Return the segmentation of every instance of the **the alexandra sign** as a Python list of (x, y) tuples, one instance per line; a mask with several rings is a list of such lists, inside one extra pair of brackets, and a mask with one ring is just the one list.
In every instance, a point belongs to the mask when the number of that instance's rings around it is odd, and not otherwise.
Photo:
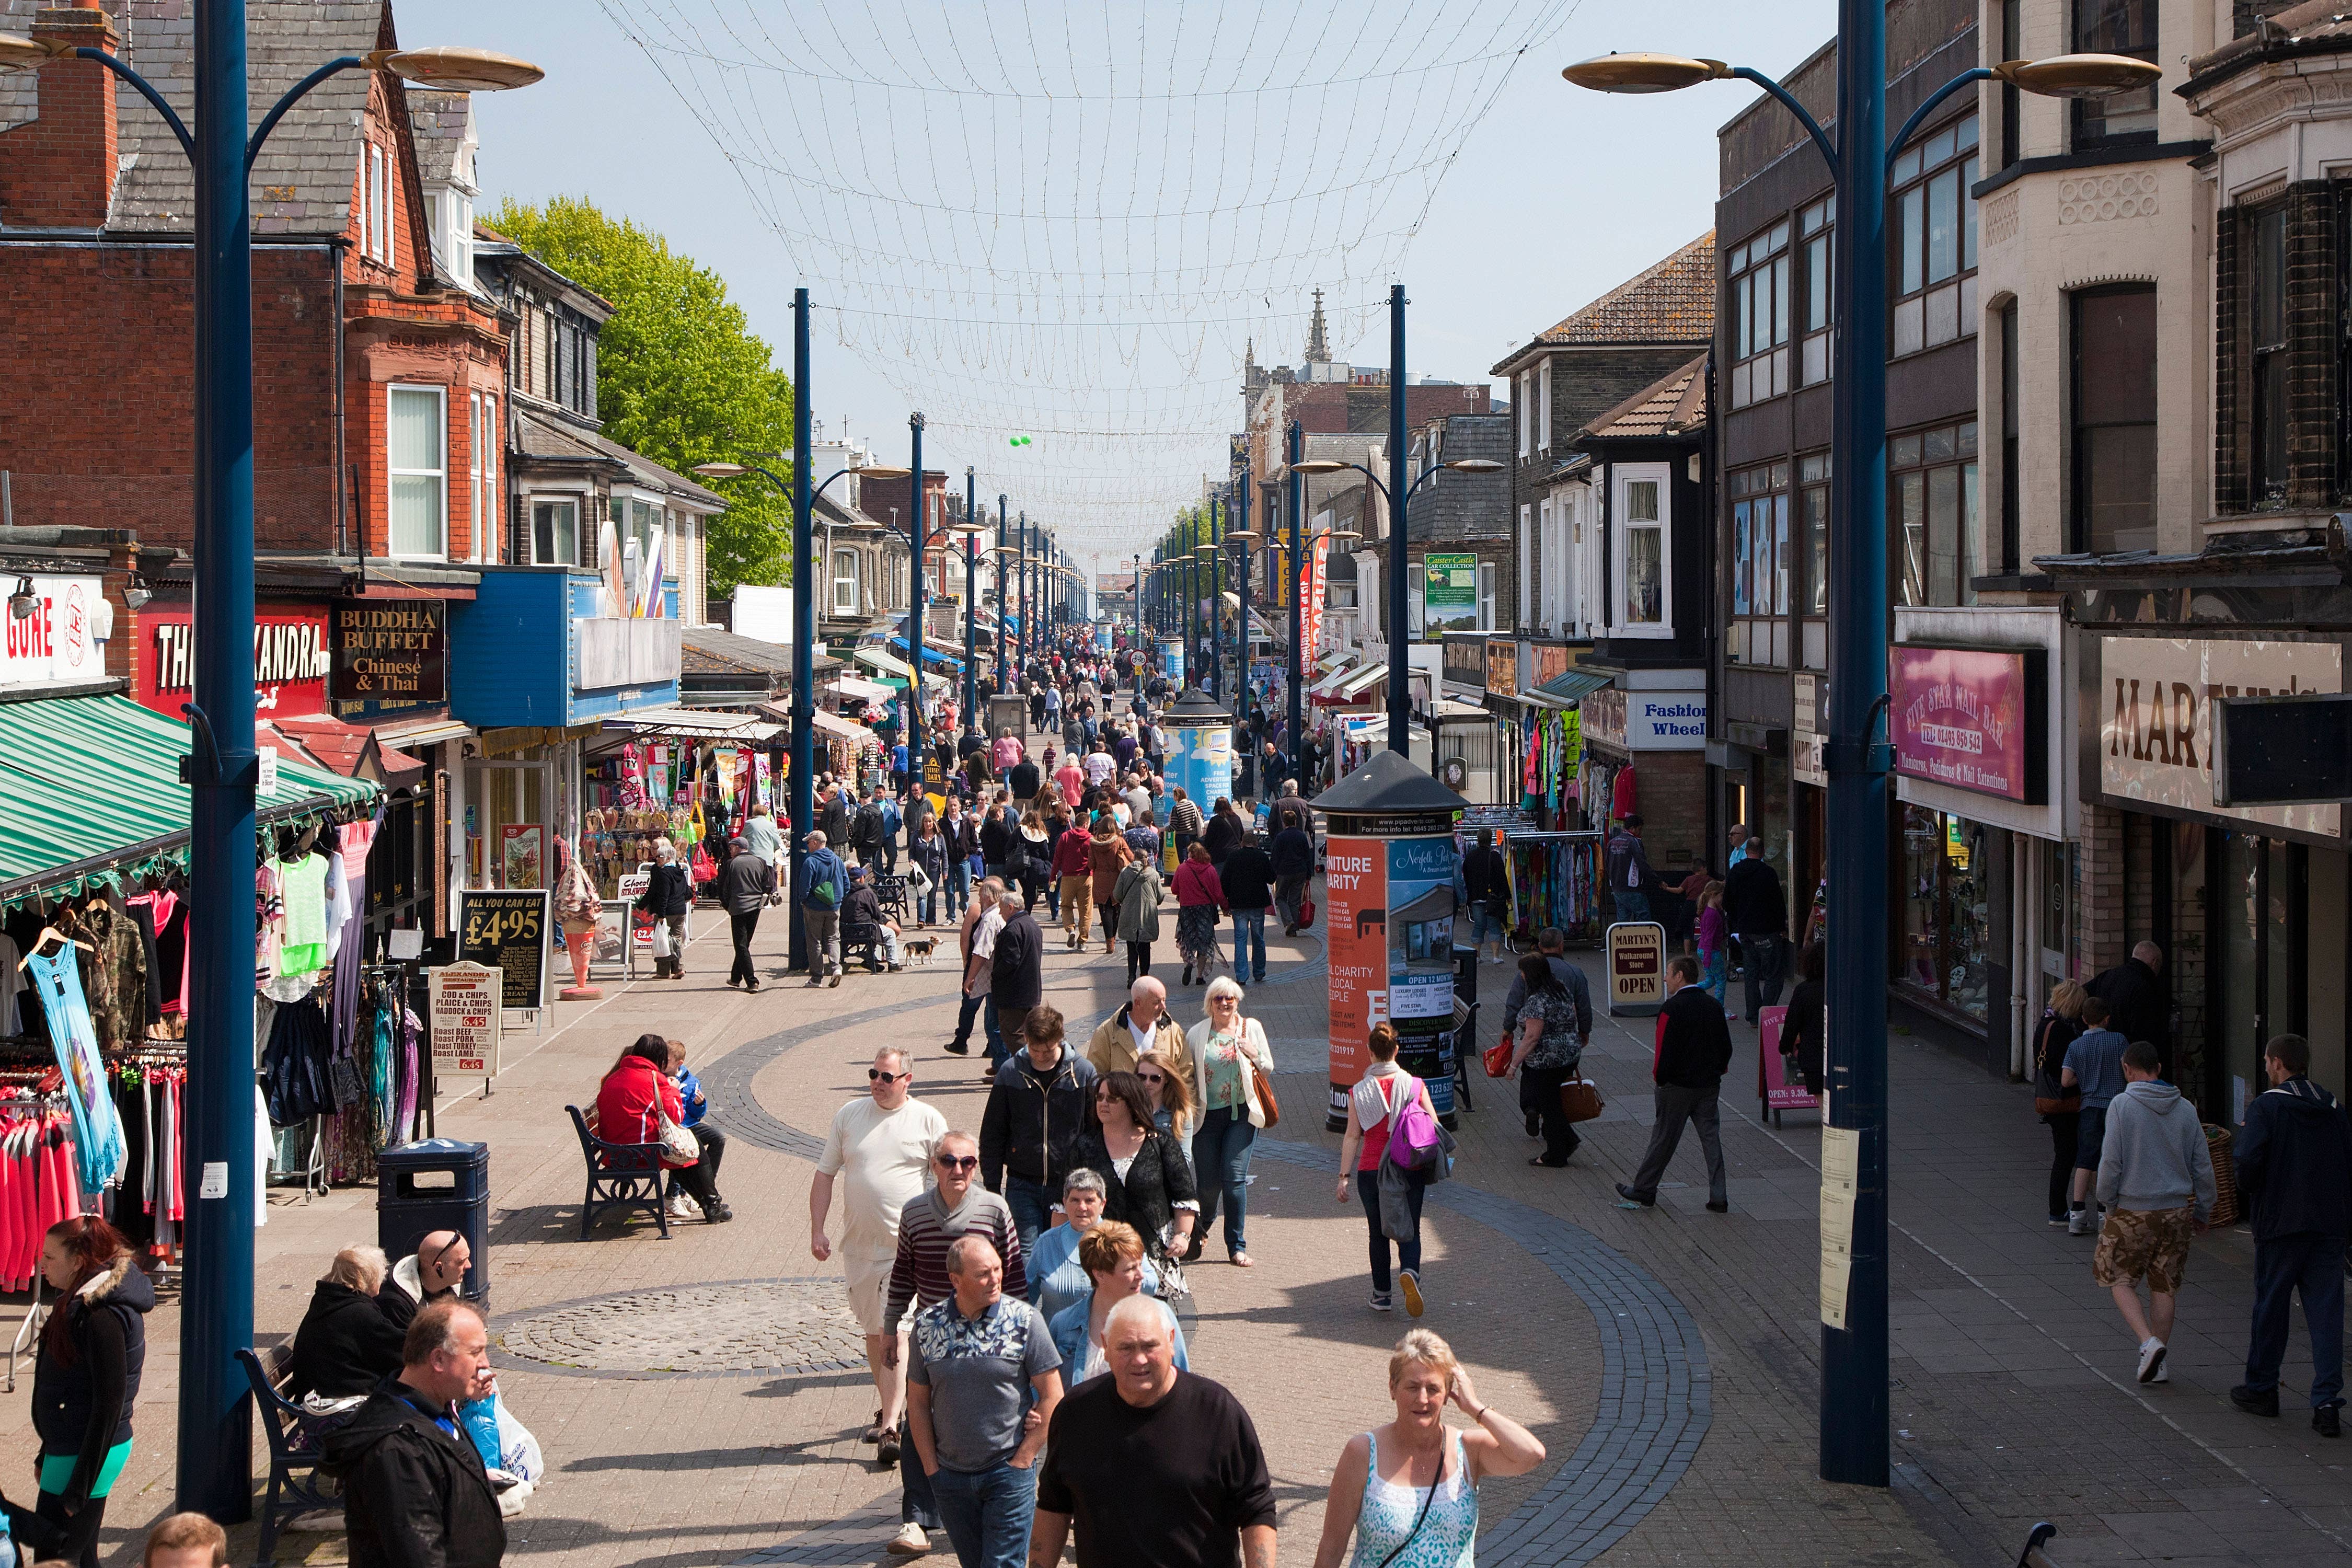
[(2217, 698), (2343, 692), (2342, 649), (2333, 643), (2110, 637), (2101, 638), (2099, 762), (2102, 792), (2112, 797), (2327, 836), (2341, 833), (2341, 808), (2336, 805), (2227, 807), (2215, 805), (2212, 786), (2212, 704)]

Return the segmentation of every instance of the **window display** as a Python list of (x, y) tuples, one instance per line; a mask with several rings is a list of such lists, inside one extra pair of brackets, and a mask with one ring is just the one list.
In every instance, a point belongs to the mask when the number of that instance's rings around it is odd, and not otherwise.
[(1961, 817), (1913, 805), (1904, 805), (1901, 868), (1903, 921), (1895, 973), (1898, 984), (1980, 1021), (1987, 1016), (1991, 920), (1987, 886), (1986, 827)]

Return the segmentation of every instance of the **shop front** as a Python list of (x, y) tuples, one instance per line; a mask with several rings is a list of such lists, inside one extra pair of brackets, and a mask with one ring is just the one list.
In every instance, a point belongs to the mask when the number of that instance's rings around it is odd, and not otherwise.
[(474, 731), (450, 716), (447, 637), (451, 601), (441, 593), (472, 592), (471, 576), (433, 594), (380, 582), (361, 584), (362, 593), (335, 600), (328, 608), (329, 702), (333, 718), (365, 731), (384, 756), (408, 764), (399, 780), (390, 780), (371, 855), (364, 915), (364, 939), (371, 956), (383, 957), (394, 930), (415, 930), (436, 941), (448, 933), (452, 861), (446, 850), (454, 798), (453, 780), (462, 781), (460, 748)]
[(1706, 858), (1706, 744), (1707, 700), (1702, 669), (1587, 669), (1583, 672), (1612, 680), (1581, 696), (1579, 732), (1581, 749), (1579, 785), (1580, 827), (1605, 834), (1630, 816), (1642, 816), (1648, 860), (1667, 883), (1678, 883)]
[(1917, 1030), (1949, 1044), (1998, 1076), (2023, 1076), (2031, 1031), (2052, 987), (2074, 974), (2068, 946), (2068, 881), (2074, 870), (2066, 737), (2070, 711), (2063, 614), (2053, 607), (1950, 607), (1898, 609), (1889, 663), (1888, 737), (1893, 749), (1895, 804), (1891, 868), (1895, 914), (1889, 931), (1891, 999)]

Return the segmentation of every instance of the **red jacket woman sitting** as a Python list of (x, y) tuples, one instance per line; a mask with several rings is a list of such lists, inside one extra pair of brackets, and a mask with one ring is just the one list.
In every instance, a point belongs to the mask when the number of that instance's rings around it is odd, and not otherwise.
[[(684, 1108), (677, 1084), (667, 1076), (668, 1043), (662, 1036), (647, 1033), (630, 1045), (602, 1081), (596, 1099), (597, 1138), (617, 1144), (659, 1144), (664, 1113), (674, 1124), (684, 1125)], [(696, 1162), (679, 1163), (665, 1154), (660, 1164), (671, 1173), (671, 1188), (688, 1193), (700, 1206), (708, 1222), (721, 1223), (732, 1218), (731, 1210), (711, 1185), (708, 1175)]]

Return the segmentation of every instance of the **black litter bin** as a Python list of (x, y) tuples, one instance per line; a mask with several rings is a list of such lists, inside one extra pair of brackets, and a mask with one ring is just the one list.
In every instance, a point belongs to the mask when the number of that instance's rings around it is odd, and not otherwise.
[(454, 1230), (466, 1237), (471, 1257), (462, 1292), (467, 1300), (486, 1308), (488, 1291), (488, 1150), (487, 1144), (436, 1138), (387, 1149), (379, 1154), (378, 1244), (394, 1265), (415, 1251), (423, 1237), (436, 1230)]
[[(1475, 1005), (1478, 1001), (1478, 959), (1481, 948), (1455, 943), (1452, 950), (1454, 966), (1454, 994), (1458, 1002)], [(1457, 914), (1457, 919), (1465, 918)]]

